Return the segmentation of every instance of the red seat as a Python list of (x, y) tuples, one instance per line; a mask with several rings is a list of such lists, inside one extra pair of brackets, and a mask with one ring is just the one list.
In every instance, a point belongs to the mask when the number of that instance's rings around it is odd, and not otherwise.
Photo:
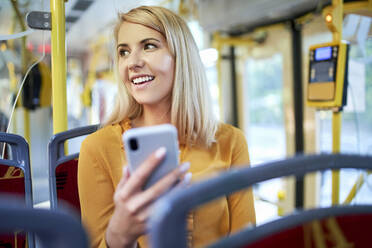
[(17, 167), (4, 165), (0, 164), (0, 193), (6, 193), (18, 195), (24, 198), (25, 192), (25, 188), (24, 175), (23, 171), (19, 168)]
[[(0, 194), (5, 194), (15, 196), (28, 207), (32, 208), (33, 206), (31, 183), (31, 177), (28, 144), (21, 136), (0, 132), (0, 142), (7, 143), (5, 157), (0, 159)], [(24, 232), (19, 231), (9, 235), (3, 234), (0, 235), (0, 247), (26, 247), (26, 235), (28, 238), (28, 247), (34, 247), (34, 239), (33, 234), (27, 234)]]
[[(38, 237), (38, 247), (51, 248), (59, 248), (63, 247), (74, 248), (89, 248), (89, 239), (80, 221), (70, 214), (63, 211), (32, 208), (25, 206), (16, 199), (12, 199), (8, 196), (0, 195), (0, 227), (1, 233), (17, 232), (20, 228), (32, 233)], [(25, 247), (25, 243), (16, 242), (17, 244), (0, 244), (0, 247), (17, 247), (15, 248)]]
[[(25, 191), (24, 174), (21, 169), (13, 166), (9, 166), (0, 164), (0, 193), (4, 193), (19, 196), (20, 199), (24, 199)], [(26, 237), (24, 233), (14, 233), (14, 235), (0, 235), (0, 247), (16, 247), (14, 248), (22, 247), (26, 247), (25, 245), (26, 241)]]
[(77, 177), (78, 159), (79, 153), (68, 155), (65, 154), (64, 147), (67, 140), (89, 134), (97, 130), (98, 125), (92, 125), (90, 126), (81, 127), (73, 129), (54, 135), (50, 141), (48, 146), (49, 168), (49, 181), (50, 195), (51, 209), (57, 209), (60, 202), (66, 203), (76, 210), (80, 215), (80, 205), (78, 191)]
[(72, 159), (61, 164), (57, 166), (56, 171), (55, 169), (56, 182), (57, 196), (58, 200), (62, 200), (68, 203), (75, 208), (75, 210), (80, 214), (80, 205), (78, 192), (77, 177), (77, 173), (78, 159)]
[(372, 217), (372, 211), (368, 214), (361, 214), (343, 215), (310, 222), (287, 229), (284, 224), (283, 229), (276, 233), (262, 237), (260, 240), (248, 245), (241, 247), (248, 248), (275, 248), (280, 247), (293, 248), (304, 247), (308, 248), (327, 247), (349, 247), (368, 248), (372, 246), (369, 237), (371, 231)]
[[(212, 178), (191, 185), (181, 190), (174, 190), (157, 201), (150, 220), (150, 237), (151, 247), (157, 248), (174, 247), (187, 248), (186, 222), (188, 213), (192, 210), (219, 197), (224, 196), (270, 179), (291, 176), (303, 176), (307, 173), (318, 171), (335, 170), (346, 168), (352, 168), (372, 171), (372, 156), (344, 154), (320, 154), (318, 155), (303, 155), (271, 162), (255, 167), (243, 167), (230, 170)], [(352, 205), (350, 206), (333, 206), (325, 208), (298, 210), (287, 216), (256, 226), (250, 226), (217, 241), (208, 247), (215, 248), (235, 247), (256, 248), (287, 247), (285, 248), (300, 247), (310, 248), (315, 247), (356, 247), (367, 248), (371, 247), (370, 237), (372, 222), (372, 205)], [(172, 235), (164, 235), (164, 233), (172, 233)]]

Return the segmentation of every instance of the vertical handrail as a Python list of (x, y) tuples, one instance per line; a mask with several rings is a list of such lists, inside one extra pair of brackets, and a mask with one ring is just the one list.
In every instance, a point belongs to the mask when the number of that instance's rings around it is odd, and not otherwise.
[[(342, 112), (340, 111), (335, 111), (333, 112), (332, 123), (332, 140), (333, 138), (332, 151), (335, 155), (336, 154), (340, 153), (341, 141), (341, 134), (342, 116)], [(332, 204), (336, 206), (339, 202), (340, 181), (340, 174), (339, 170), (333, 170), (332, 173)]]
[[(342, 32), (343, 10), (343, 0), (332, 0), (333, 12), (332, 11), (333, 17), (332, 25), (334, 26), (334, 30), (332, 30), (333, 38), (333, 42), (340, 42), (342, 38)], [(340, 153), (341, 141), (341, 136), (342, 114), (342, 109), (337, 109), (333, 111), (332, 122), (332, 137), (333, 141), (332, 148), (332, 152), (336, 154)], [(332, 204), (335, 205), (339, 203), (340, 179), (340, 174), (339, 170), (333, 170), (332, 173)], [(336, 87), (344, 87), (340, 85), (336, 85)]]
[(53, 132), (54, 134), (62, 132), (67, 130), (67, 111), (66, 88), (66, 63), (65, 40), (65, 5), (64, 0), (50, 0), (51, 16), (52, 21), (51, 42), (52, 51), (51, 55), (52, 61), (52, 90), (53, 112)]

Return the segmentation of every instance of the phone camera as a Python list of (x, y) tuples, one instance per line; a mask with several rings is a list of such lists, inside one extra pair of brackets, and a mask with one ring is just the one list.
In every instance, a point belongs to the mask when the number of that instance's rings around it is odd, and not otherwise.
[(136, 139), (133, 138), (129, 140), (129, 143), (131, 150), (136, 151), (138, 148), (138, 143)]

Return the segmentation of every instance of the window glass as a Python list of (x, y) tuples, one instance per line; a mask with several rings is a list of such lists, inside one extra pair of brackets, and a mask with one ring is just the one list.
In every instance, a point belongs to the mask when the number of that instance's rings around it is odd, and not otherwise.
[(189, 27), (197, 45), (200, 51), (199, 53), (204, 66), (207, 78), (208, 86), (210, 92), (212, 104), (213, 112), (218, 120), (220, 119), (219, 96), (220, 98), (218, 83), (218, 79), (216, 63), (218, 58), (218, 52), (216, 49), (208, 47), (208, 45), (204, 38), (204, 33), (202, 28), (197, 21), (188, 21), (188, 27)]
[[(372, 155), (372, 55), (372, 37), (368, 36), (371, 25), (371, 18), (354, 15), (350, 15), (345, 18), (344, 25), (344, 38), (350, 42), (348, 77), (347, 105), (342, 114), (341, 141), (341, 153), (348, 153)], [(351, 170), (341, 170), (340, 177), (340, 202), (344, 201), (360, 175), (364, 175), (365, 182), (353, 201), (353, 203), (371, 203), (372, 178), (363, 171)], [(318, 111), (317, 118), (318, 131), (317, 135), (319, 152), (332, 152), (332, 113), (329, 111)], [(331, 204), (332, 186), (332, 173), (329, 171), (323, 174), (321, 189), (320, 204), (324, 206)]]
[(247, 109), (249, 114), (245, 116), (245, 128), (250, 148), (250, 156), (252, 165), (272, 160), (284, 158), (286, 154), (285, 147), (286, 147), (285, 140), (282, 92), (282, 54), (274, 54), (272, 57), (263, 59), (248, 59), (246, 65), (246, 71), (244, 87), (245, 97), (245, 109)]
[[(277, 53), (267, 58), (259, 59), (249, 58), (246, 62), (244, 80), (244, 115), (245, 130), (249, 148), (249, 152), (252, 166), (274, 160), (285, 158), (286, 154), (286, 145), (283, 110), (283, 82), (282, 71), (283, 61), (281, 53)], [(282, 189), (282, 179), (274, 179), (255, 186), (254, 191), (256, 199), (255, 203), (257, 223), (259, 224), (277, 216), (278, 208), (274, 203), (278, 201), (278, 194), (280, 189)], [(277, 188), (277, 192), (272, 190)]]

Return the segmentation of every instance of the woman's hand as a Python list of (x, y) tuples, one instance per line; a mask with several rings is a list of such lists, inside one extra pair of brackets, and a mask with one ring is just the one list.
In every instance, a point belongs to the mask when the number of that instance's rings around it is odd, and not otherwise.
[[(142, 192), (142, 188), (148, 178), (163, 158), (166, 152), (165, 148), (161, 147), (146, 160), (142, 164), (132, 175), (129, 175), (128, 167), (124, 167), (122, 178), (117, 187), (114, 196), (115, 209), (110, 221), (106, 233), (106, 240), (107, 244), (110, 248), (119, 247), (135, 247), (137, 239), (146, 232), (146, 223), (149, 217), (151, 205), (159, 196), (166, 192), (169, 188), (173, 186), (178, 179), (183, 177), (189, 168), (189, 164), (183, 164), (164, 177), (151, 187)], [(185, 176), (189, 180), (191, 175)]]

